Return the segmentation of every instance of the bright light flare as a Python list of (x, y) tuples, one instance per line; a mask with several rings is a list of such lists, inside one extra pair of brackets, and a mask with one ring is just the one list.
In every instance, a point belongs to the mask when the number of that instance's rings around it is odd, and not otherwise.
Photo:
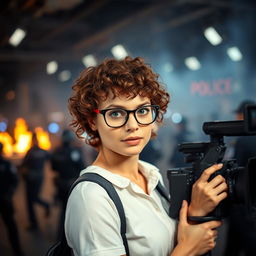
[(128, 57), (128, 54), (126, 50), (123, 45), (119, 44), (117, 45), (113, 47), (112, 47), (111, 51), (114, 57), (119, 60), (124, 59), (127, 55)]
[(173, 113), (171, 117), (173, 122), (173, 123), (177, 124), (181, 122), (182, 120), (182, 115), (181, 114), (176, 112), (177, 113)]
[(196, 57), (189, 57), (185, 59), (185, 63), (187, 67), (191, 70), (199, 70), (201, 67), (201, 65), (199, 61)]
[(242, 60), (243, 57), (241, 52), (238, 47), (231, 47), (227, 49), (227, 53), (231, 60), (235, 62)]
[(85, 67), (88, 67), (93, 66), (93, 67), (97, 65), (97, 61), (95, 57), (91, 54), (87, 55), (82, 58), (82, 61)]
[(69, 80), (71, 77), (71, 72), (68, 70), (62, 70), (64, 71), (60, 72), (58, 77), (61, 82), (65, 82)]
[(221, 37), (218, 33), (213, 27), (210, 27), (206, 29), (205, 28), (204, 35), (209, 42), (213, 45), (215, 46), (220, 44), (222, 42), (222, 38)]
[(5, 132), (7, 128), (7, 123), (5, 121), (1, 121), (3, 122), (0, 122), (0, 132)]
[(26, 35), (26, 31), (23, 30), (19, 28), (17, 28), (12, 35), (9, 40), (9, 42), (11, 45), (15, 46), (15, 47), (19, 45), (22, 40), (23, 40)]
[(50, 75), (55, 73), (58, 69), (58, 63), (56, 61), (52, 61), (48, 63), (47, 62), (46, 71), (48, 75)]
[(48, 130), (49, 132), (55, 134), (56, 132), (57, 134), (60, 129), (59, 125), (57, 123), (53, 122), (48, 125)]

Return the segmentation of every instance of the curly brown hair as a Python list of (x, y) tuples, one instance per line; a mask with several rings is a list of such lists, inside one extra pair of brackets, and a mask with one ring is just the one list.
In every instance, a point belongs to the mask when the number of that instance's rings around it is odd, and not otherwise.
[(95, 147), (99, 146), (100, 142), (98, 131), (93, 131), (90, 125), (91, 121), (95, 118), (96, 114), (93, 110), (98, 108), (99, 102), (105, 100), (111, 92), (114, 98), (122, 95), (126, 95), (130, 98), (134, 98), (138, 95), (143, 97), (147, 97), (151, 100), (151, 104), (160, 106), (159, 114), (156, 121), (160, 124), (163, 119), (163, 115), (166, 111), (170, 96), (163, 86), (158, 81), (158, 74), (154, 73), (149, 65), (147, 65), (141, 57), (132, 58), (127, 56), (124, 60), (108, 59), (104, 60), (101, 64), (96, 67), (89, 67), (82, 72), (72, 87), (74, 94), (69, 100), (69, 110), (73, 118), (71, 124), (75, 127), (77, 136), (82, 139), (82, 134), (87, 133), (86, 143), (87, 143)]

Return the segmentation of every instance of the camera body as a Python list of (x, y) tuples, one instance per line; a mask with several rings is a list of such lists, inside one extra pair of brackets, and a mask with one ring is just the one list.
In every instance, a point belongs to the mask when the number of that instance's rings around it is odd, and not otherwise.
[(246, 204), (249, 209), (252, 204), (255, 204), (256, 198), (255, 199), (256, 190), (253, 184), (253, 180), (255, 177), (253, 170), (256, 170), (256, 158), (250, 159), (246, 167), (239, 167), (237, 164), (235, 159), (224, 161), (223, 160), (226, 148), (223, 137), (226, 136), (243, 136), (256, 135), (256, 128), (255, 124), (256, 116), (256, 105), (250, 105), (246, 107), (244, 115), (246, 120), (242, 121), (207, 122), (203, 123), (203, 129), (206, 134), (210, 135), (210, 142), (192, 143), (184, 143), (179, 145), (179, 150), (185, 154), (185, 162), (191, 163), (192, 167), (174, 168), (167, 171), (167, 175), (169, 182), (171, 201), (169, 212), (170, 217), (178, 219), (179, 213), (183, 199), (190, 202), (193, 185), (201, 175), (204, 170), (216, 163), (223, 163), (223, 167), (212, 175), (209, 180), (213, 179), (216, 175), (222, 175), (225, 179), (228, 186), (228, 197), (221, 202), (206, 218), (209, 220), (219, 220), (229, 215), (230, 206), (233, 204)]
[[(246, 168), (242, 167), (238, 167), (235, 160), (223, 161), (223, 167), (212, 175), (210, 179), (212, 179), (218, 175), (222, 175), (225, 179), (228, 186), (228, 191), (229, 197), (220, 203), (218, 207), (209, 215), (216, 219), (221, 219), (229, 215), (230, 207), (232, 203), (247, 203), (246, 195), (250, 192), (245, 190), (249, 187), (247, 186), (241, 188), (238, 184), (246, 184), (246, 178), (244, 174)], [(169, 180), (170, 188), (171, 199), (169, 215), (173, 218), (178, 218), (181, 205), (183, 200), (190, 202), (192, 189), (193, 185), (197, 179), (195, 175), (194, 176), (195, 171), (191, 168), (176, 168), (168, 171), (167, 175)], [(239, 192), (244, 191), (241, 193)]]
[(169, 212), (169, 216), (173, 218), (178, 218), (181, 205), (183, 200), (190, 202), (192, 189), (192, 186), (195, 181), (195, 178), (193, 174), (194, 172), (192, 168), (177, 168), (169, 170), (168, 169), (167, 175), (169, 182), (170, 192), (171, 198)]

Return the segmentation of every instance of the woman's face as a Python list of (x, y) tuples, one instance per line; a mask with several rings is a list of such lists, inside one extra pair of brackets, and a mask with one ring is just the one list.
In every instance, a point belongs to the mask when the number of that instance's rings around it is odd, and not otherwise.
[[(101, 139), (101, 145), (100, 150), (117, 153), (117, 154), (125, 156), (131, 156), (138, 155), (151, 138), (152, 124), (146, 125), (142, 125), (137, 122), (135, 118), (133, 113), (130, 113), (127, 123), (121, 127), (117, 128), (112, 128), (107, 125), (102, 114), (98, 114), (96, 117), (94, 130), (95, 129), (97, 130)], [(99, 106), (99, 110), (111, 108), (121, 108), (127, 110), (133, 110), (145, 105), (151, 105), (150, 99), (146, 97), (141, 97), (139, 95), (132, 99), (127, 98), (126, 96), (116, 97), (114, 99), (111, 97), (107, 98), (104, 102), (101, 102)]]

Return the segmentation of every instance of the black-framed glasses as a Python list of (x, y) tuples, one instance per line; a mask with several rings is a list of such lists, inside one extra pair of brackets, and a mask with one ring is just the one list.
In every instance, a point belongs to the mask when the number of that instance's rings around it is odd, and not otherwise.
[(139, 124), (144, 125), (148, 125), (154, 122), (156, 119), (158, 115), (159, 110), (159, 106), (157, 105), (145, 105), (133, 110), (128, 110), (121, 108), (112, 108), (100, 110), (98, 109), (93, 110), (98, 114), (102, 114), (107, 125), (112, 128), (118, 128), (124, 126), (127, 122), (129, 118), (130, 113), (133, 113), (136, 120)]

